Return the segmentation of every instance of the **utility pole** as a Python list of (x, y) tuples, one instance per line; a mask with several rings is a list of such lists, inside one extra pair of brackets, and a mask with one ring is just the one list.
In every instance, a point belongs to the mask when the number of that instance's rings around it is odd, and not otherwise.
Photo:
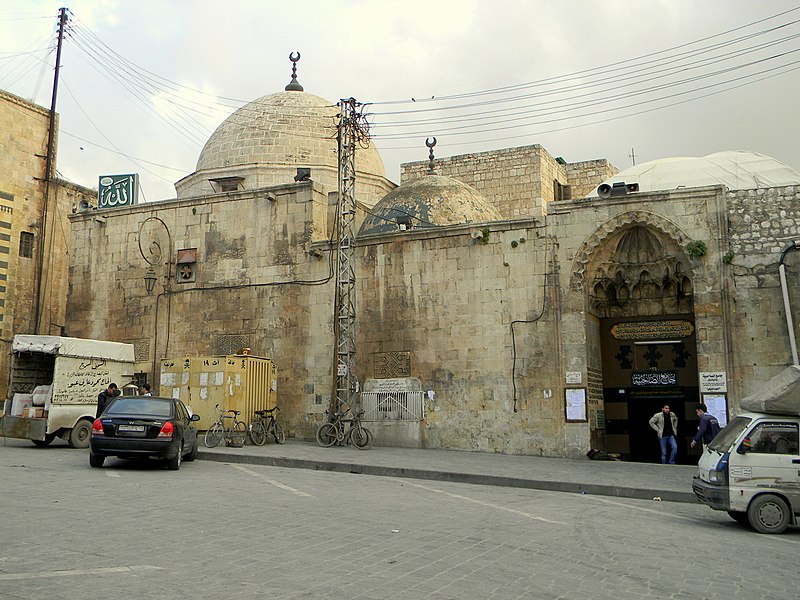
[(360, 390), (355, 370), (355, 290), (354, 247), (355, 243), (354, 226), (356, 205), (355, 196), (355, 155), (357, 144), (366, 139), (367, 131), (366, 123), (360, 110), (361, 106), (353, 97), (339, 101), (340, 111), (338, 129), (338, 192), (336, 226), (337, 257), (336, 264), (336, 291), (334, 317), (334, 329), (336, 344), (334, 361), (336, 366), (329, 418), (332, 420), (343, 405), (352, 407)]
[(45, 173), (45, 187), (41, 222), (40, 223), (37, 264), (37, 289), (34, 304), (34, 323), (35, 333), (41, 333), (50, 334), (48, 321), (46, 331), (42, 331), (42, 304), (41, 299), (43, 292), (43, 282), (46, 278), (45, 271), (45, 247), (53, 242), (48, 243), (48, 213), (51, 202), (53, 173), (54, 169), (56, 108), (62, 46), (65, 25), (67, 21), (67, 9), (63, 7), (59, 9), (58, 20), (59, 24), (55, 68), (49, 119), (49, 126)]

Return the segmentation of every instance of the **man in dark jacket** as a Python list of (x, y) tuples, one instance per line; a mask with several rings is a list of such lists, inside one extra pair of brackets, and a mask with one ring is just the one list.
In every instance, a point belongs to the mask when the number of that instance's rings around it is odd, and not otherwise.
[(116, 383), (110, 383), (107, 388), (98, 395), (96, 418), (100, 416), (109, 402), (114, 398), (120, 395), (120, 391), (118, 388)]
[(709, 444), (720, 431), (718, 420), (712, 415), (708, 413), (708, 409), (706, 405), (701, 403), (696, 406), (696, 413), (700, 419), (700, 424), (696, 435), (690, 445), (693, 447), (702, 440), (704, 446)]

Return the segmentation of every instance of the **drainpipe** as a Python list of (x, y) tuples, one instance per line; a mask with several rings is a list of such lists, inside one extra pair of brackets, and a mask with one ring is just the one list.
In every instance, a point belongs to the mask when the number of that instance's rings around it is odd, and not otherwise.
[(798, 355), (791, 310), (786, 280), (784, 259), (789, 251), (800, 249), (800, 241), (795, 241), (784, 249), (781, 255), (779, 265), (779, 270), (782, 293), (792, 355), (793, 365), (800, 366), (800, 362), (798, 359)]

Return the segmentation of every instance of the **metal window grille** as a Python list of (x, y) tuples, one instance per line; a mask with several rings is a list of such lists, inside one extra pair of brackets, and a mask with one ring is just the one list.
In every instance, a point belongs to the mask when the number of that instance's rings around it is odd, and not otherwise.
[(361, 404), (364, 411), (363, 421), (419, 421), (425, 418), (424, 392), (420, 391), (385, 392), (367, 392), (361, 391)]

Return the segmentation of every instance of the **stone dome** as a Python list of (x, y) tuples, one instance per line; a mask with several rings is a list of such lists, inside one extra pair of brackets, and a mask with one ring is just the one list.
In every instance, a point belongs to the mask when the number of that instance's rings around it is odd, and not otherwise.
[[(768, 156), (748, 151), (726, 151), (712, 154), (704, 157), (677, 157), (654, 160), (631, 167), (603, 182), (610, 185), (617, 182), (639, 183), (639, 192), (660, 191), (716, 185), (723, 185), (732, 190), (752, 189), (800, 184), (800, 173), (788, 166)], [(598, 197), (598, 189), (596, 188), (585, 197)]]
[(398, 230), (398, 223), (407, 222), (407, 227), (416, 229), (470, 223), (481, 223), (502, 220), (501, 213), (473, 188), (452, 178), (433, 174), (427, 174), (399, 186), (384, 197), (370, 210), (360, 228), (359, 235), (394, 232)]
[[(336, 128), (339, 111), (335, 104), (315, 95), (301, 91), (283, 91), (261, 97), (239, 108), (222, 123), (209, 138), (199, 156), (195, 172), (175, 184), (179, 198), (218, 192), (208, 181), (241, 178), (241, 190), (292, 183), (299, 167), (311, 168), (311, 180), (322, 183), (332, 190), (337, 190), (338, 161)], [(360, 183), (366, 184), (367, 196), (373, 197), (362, 199), (371, 205), (393, 187), (386, 179), (383, 162), (373, 144), (358, 146), (356, 153), (356, 168)]]

